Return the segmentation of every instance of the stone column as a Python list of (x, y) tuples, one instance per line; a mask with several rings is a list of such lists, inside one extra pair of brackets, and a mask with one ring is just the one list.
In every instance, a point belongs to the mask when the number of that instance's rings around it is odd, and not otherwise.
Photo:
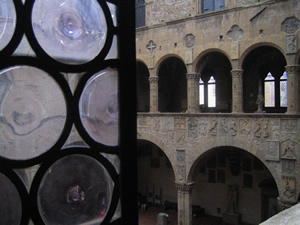
[(191, 194), (192, 188), (194, 183), (176, 183), (176, 187), (178, 191), (178, 224), (181, 225), (191, 225), (192, 223), (192, 192)]
[(194, 72), (186, 74), (187, 82), (187, 112), (190, 113), (196, 113), (200, 112), (199, 107), (199, 76), (197, 73)]
[(231, 71), (232, 77), (232, 113), (243, 113), (243, 70), (241, 69), (236, 69)]
[(287, 79), (288, 99), (287, 113), (291, 114), (295, 114), (300, 111), (300, 106), (299, 99), (300, 101), (299, 94), (300, 90), (299, 89), (299, 76), (300, 66), (296, 65), (289, 65), (285, 67), (285, 68), (288, 75)]
[(159, 77), (157, 76), (151, 76), (149, 77), (150, 89), (150, 113), (154, 113), (158, 112), (158, 83)]

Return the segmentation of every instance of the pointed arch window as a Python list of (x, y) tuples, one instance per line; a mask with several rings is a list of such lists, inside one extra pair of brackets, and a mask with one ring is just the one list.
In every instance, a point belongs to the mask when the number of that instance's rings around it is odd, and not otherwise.
[(280, 107), (287, 107), (287, 75), (286, 70), (280, 78)]
[(264, 80), (264, 89), (265, 103), (265, 107), (275, 107), (275, 79), (270, 72), (269, 72), (267, 76)]
[(287, 77), (288, 75), (285, 70), (282, 74), (279, 74), (275, 72), (274, 73), (270, 72), (267, 75), (264, 80), (264, 106), (268, 112), (277, 112), (282, 108), (286, 108), (287, 106)]
[(211, 76), (208, 82), (208, 107), (216, 107), (216, 82), (213, 76)]
[(202, 79), (200, 77), (199, 86), (199, 103), (200, 105), (204, 105), (204, 101), (205, 103), (204, 98), (205, 100), (204, 95), (204, 83)]
[(214, 77), (214, 76), (211, 75), (211, 76), (200, 78), (199, 85), (199, 104), (202, 109), (211, 108), (215, 108), (216, 106), (216, 81)]

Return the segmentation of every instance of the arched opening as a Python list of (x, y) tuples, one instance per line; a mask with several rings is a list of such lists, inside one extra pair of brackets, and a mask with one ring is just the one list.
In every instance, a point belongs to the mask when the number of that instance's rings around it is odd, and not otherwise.
[(255, 156), (244, 150), (232, 147), (221, 147), (207, 151), (198, 158), (193, 171), (193, 181), (195, 182), (192, 193), (193, 205), (199, 205), (205, 210), (205, 214), (221, 218), (225, 223), (234, 220), (242, 222), (244, 224), (257, 224), (273, 215), (272, 213), (277, 211), (276, 199), (278, 196), (278, 191), (274, 180), (270, 172), (264, 164)]
[(137, 62), (136, 65), (136, 70), (137, 96), (137, 111), (140, 112), (149, 112), (150, 106), (150, 97), (149, 78), (149, 73), (148, 69), (145, 64), (141, 63), (142, 62)]
[[(151, 142), (144, 140), (138, 140), (137, 152), (138, 157), (137, 161), (138, 171), (138, 188), (139, 202), (141, 205), (145, 203), (146, 205), (146, 212), (149, 207), (163, 206), (167, 200), (167, 202), (177, 203), (177, 192), (175, 184), (175, 176), (173, 171), (172, 166), (168, 158), (162, 150), (156, 145)], [(144, 211), (142, 207), (140, 211)]]
[(182, 112), (186, 110), (187, 106), (187, 84), (186, 75), (187, 71), (185, 65), (179, 58), (175, 57), (170, 57), (163, 61), (160, 66), (158, 73), (159, 80), (158, 89), (158, 94), (159, 98), (158, 105), (158, 110), (161, 112)]
[(219, 52), (212, 52), (207, 54), (202, 58), (198, 64), (198, 73), (200, 73), (199, 84), (199, 104), (201, 112), (231, 112), (232, 97), (232, 92), (231, 85), (232, 81), (231, 76), (231, 66), (230, 62), (226, 56)]
[(276, 48), (269, 46), (262, 46), (264, 47), (259, 47), (249, 53), (244, 62), (242, 67), (244, 71), (243, 79), (244, 101), (244, 112), (273, 112), (282, 113), (286, 111), (287, 105), (287, 77), (285, 71), (286, 61), (282, 53)]

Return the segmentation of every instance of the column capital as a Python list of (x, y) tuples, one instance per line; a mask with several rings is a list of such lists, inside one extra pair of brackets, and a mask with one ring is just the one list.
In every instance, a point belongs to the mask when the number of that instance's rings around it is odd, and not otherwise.
[(231, 73), (233, 77), (240, 78), (242, 77), (244, 70), (240, 69), (233, 69), (235, 70), (231, 70)]
[(285, 68), (288, 74), (289, 73), (298, 73), (300, 70), (300, 66), (298, 65), (288, 65), (286, 66), (285, 67)]
[(187, 183), (180, 183), (176, 182), (175, 184), (178, 191), (189, 192), (192, 190), (194, 183), (195, 182)]
[(159, 77), (157, 76), (150, 76), (149, 78), (149, 82), (152, 83), (157, 83), (159, 81)]
[(190, 72), (192, 73), (187, 73), (186, 76), (187, 80), (198, 80), (199, 78), (199, 74), (195, 72)]

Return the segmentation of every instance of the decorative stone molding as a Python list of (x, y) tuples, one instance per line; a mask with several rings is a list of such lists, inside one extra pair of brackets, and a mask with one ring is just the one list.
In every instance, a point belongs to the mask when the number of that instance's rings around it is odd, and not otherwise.
[(293, 35), (287, 35), (286, 38), (286, 53), (289, 54), (297, 53), (297, 42), (296, 35), (292, 34)]
[(289, 34), (295, 33), (298, 29), (300, 25), (300, 21), (295, 17), (294, 16), (292, 17), (287, 18), (282, 22), (281, 27), (281, 29), (284, 33)]
[(159, 79), (159, 77), (155, 76), (150, 76), (149, 78), (149, 82), (152, 83), (158, 83)]
[(186, 74), (187, 81), (188, 80), (197, 80), (197, 82), (199, 78), (199, 74), (197, 73), (190, 73)]
[(228, 38), (229, 39), (233, 42), (238, 42), (243, 35), (244, 31), (237, 25), (233, 25), (231, 28), (226, 34)]
[(265, 160), (272, 161), (279, 161), (279, 151), (280, 153), (279, 146), (279, 142), (277, 141), (266, 141), (265, 150)]
[(288, 176), (295, 176), (295, 160), (289, 160), (283, 159), (282, 162), (282, 174)]
[(152, 54), (154, 50), (155, 50), (157, 46), (153, 40), (150, 40), (146, 46), (146, 49), (152, 53), (150, 54)]
[(191, 192), (194, 184), (194, 182), (190, 182), (192, 183), (175, 183), (176, 185), (177, 190), (179, 191), (186, 192)]
[(195, 36), (192, 34), (188, 34), (184, 36), (184, 46), (188, 48), (192, 48), (194, 46), (195, 42)]
[(288, 202), (296, 202), (296, 178), (293, 176), (282, 176), (281, 187), (281, 196), (282, 200), (284, 200)]
[(231, 70), (232, 77), (235, 78), (242, 78), (243, 76), (243, 72), (245, 72), (241, 69), (234, 69), (236, 70)]
[(296, 65), (288, 65), (286, 66), (285, 67), (286, 71), (288, 74), (291, 73), (299, 73), (300, 71), (300, 66)]

